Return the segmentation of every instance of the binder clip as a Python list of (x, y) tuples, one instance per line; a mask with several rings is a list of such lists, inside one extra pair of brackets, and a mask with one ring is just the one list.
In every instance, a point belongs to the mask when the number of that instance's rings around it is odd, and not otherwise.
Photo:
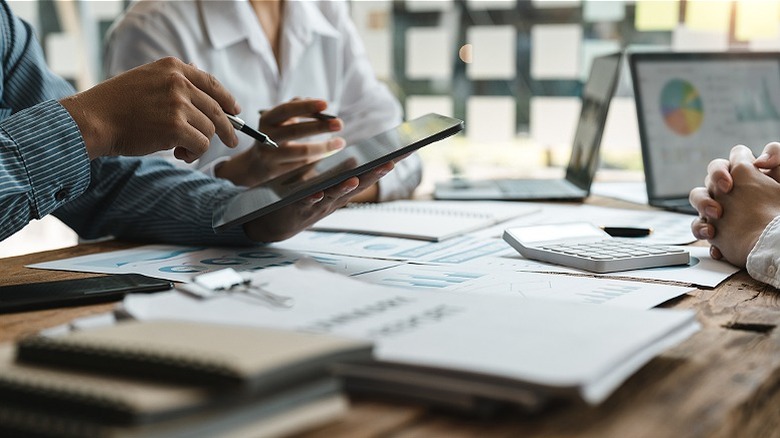
[(289, 308), (293, 306), (294, 302), (292, 298), (273, 293), (263, 288), (264, 284), (255, 284), (248, 273), (240, 273), (231, 268), (224, 269), (195, 276), (192, 283), (178, 284), (177, 289), (201, 299), (209, 299), (238, 293), (276, 307)]

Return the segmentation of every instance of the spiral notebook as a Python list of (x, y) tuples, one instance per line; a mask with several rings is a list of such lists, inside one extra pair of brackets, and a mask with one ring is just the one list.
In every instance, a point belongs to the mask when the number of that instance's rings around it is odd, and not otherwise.
[(391, 202), (372, 204), (352, 204), (335, 212), (312, 226), (311, 230), (322, 231), (349, 232), (433, 241), (440, 241), (538, 211), (538, 207), (515, 203), (496, 201), (420, 201), (402, 200)]
[(20, 436), (111, 436), (134, 437), (244, 436), (278, 436), (296, 433), (331, 420), (346, 412), (347, 401), (330, 371), (337, 361), (370, 360), (373, 346), (370, 342), (327, 335), (231, 325), (177, 321), (130, 322), (78, 331), (60, 336), (37, 336), (21, 340), (16, 346), (0, 346), (0, 431), (15, 431)]

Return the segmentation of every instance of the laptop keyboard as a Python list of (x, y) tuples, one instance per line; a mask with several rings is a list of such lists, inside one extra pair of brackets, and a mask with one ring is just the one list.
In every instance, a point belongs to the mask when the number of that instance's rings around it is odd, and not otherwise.
[(556, 195), (563, 194), (570, 194), (574, 196), (581, 195), (582, 191), (567, 181), (563, 180), (537, 180), (530, 179), (526, 180), (500, 180), (496, 182), (502, 192), (529, 198), (542, 198), (550, 194)]

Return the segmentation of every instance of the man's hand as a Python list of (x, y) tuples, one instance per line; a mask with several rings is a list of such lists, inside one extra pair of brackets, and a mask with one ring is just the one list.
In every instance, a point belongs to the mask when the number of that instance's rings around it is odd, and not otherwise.
[(239, 114), (240, 110), (234, 98), (213, 76), (175, 58), (170, 57), (135, 68), (99, 84), (88, 90), (60, 101), (75, 120), (84, 138), (90, 159), (111, 155), (139, 156), (162, 150), (175, 148), (174, 156), (188, 162), (194, 161), (206, 151), (215, 132), (226, 145), (235, 147), (239, 140), (224, 113)]
[(394, 166), (393, 162), (388, 162), (358, 177), (351, 178), (333, 187), (261, 217), (244, 225), (245, 232), (250, 239), (260, 242), (272, 242), (286, 239), (309, 227), (317, 221), (343, 206), (356, 194), (375, 184), (382, 177), (392, 170)]
[(215, 170), (215, 175), (243, 186), (255, 186), (296, 168), (300, 167), (318, 160), (326, 154), (345, 147), (344, 139), (338, 137), (323, 141), (299, 142), (292, 141), (297, 139), (341, 130), (343, 125), (341, 119), (300, 121), (300, 119), (325, 110), (328, 103), (319, 99), (295, 99), (263, 112), (260, 120), (259, 129), (280, 145), (278, 149), (255, 143), (253, 147), (234, 156), (219, 165)]
[[(747, 258), (767, 224), (780, 214), (780, 183), (772, 177), (777, 168), (763, 169), (754, 164), (756, 159), (747, 147), (739, 145), (732, 149), (729, 160), (713, 160), (708, 167), (708, 174), (705, 180), (706, 188), (702, 187), (693, 190), (689, 198), (702, 216), (691, 225), (696, 237), (705, 238), (713, 245), (712, 253), (715, 258), (723, 257), (734, 265), (742, 267), (746, 266)], [(764, 151), (769, 153), (760, 162), (766, 165), (776, 159), (777, 143), (770, 143)]]

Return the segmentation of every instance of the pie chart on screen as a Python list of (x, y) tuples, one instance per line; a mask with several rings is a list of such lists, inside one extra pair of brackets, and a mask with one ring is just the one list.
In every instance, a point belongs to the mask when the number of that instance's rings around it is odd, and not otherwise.
[(661, 93), (661, 110), (665, 123), (670, 130), (682, 136), (687, 136), (693, 134), (700, 128), (704, 116), (701, 98), (697, 89), (690, 83), (684, 80), (674, 79), (667, 82), (664, 86)]

